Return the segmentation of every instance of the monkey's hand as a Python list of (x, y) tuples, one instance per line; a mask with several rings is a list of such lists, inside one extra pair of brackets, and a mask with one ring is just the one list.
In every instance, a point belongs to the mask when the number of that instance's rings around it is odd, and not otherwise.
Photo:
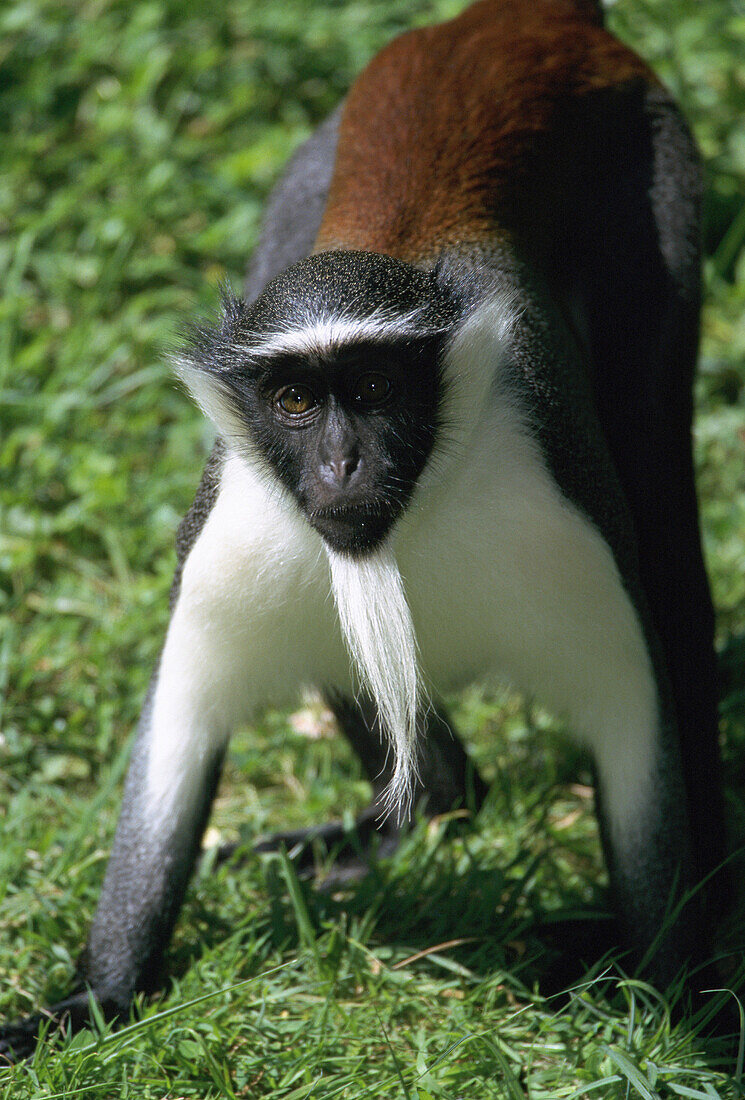
[(80, 1030), (90, 1022), (90, 996), (87, 989), (80, 989), (61, 1001), (39, 1013), (31, 1015), (13, 1024), (0, 1025), (0, 1067), (15, 1064), (31, 1057), (42, 1034), (59, 1032), (65, 1034), (70, 1034)]

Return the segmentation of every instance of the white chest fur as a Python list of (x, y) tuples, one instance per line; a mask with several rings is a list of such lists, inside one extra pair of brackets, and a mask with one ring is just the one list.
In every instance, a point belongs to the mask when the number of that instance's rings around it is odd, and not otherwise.
[[(413, 619), (425, 683), (437, 694), (476, 679), (506, 678), (567, 718), (573, 731), (615, 775), (609, 801), (624, 803), (624, 817), (639, 793), (639, 775), (651, 775), (657, 719), (656, 689), (642, 632), (609, 548), (592, 524), (559, 492), (515, 405), (499, 389), (500, 362), (505, 354), (505, 329), (484, 309), (452, 347), (448, 363), (455, 376), (450, 411), (454, 431), (447, 457), (437, 456), (393, 539)], [(287, 705), (307, 683), (351, 689), (350, 670), (330, 592), (329, 568), (321, 539), (245, 459), (234, 456), (227, 459), (216, 504), (185, 565), (180, 596), (166, 641), (153, 711), (149, 778), (156, 789), (174, 752), (181, 758), (180, 772), (203, 744), (227, 737), (233, 725), (266, 704)]]

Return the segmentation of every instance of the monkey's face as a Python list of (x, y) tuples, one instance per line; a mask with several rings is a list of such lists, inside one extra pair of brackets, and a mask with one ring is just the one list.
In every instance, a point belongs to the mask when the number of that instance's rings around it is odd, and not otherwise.
[(189, 358), (181, 361), (179, 370), (228, 443), (249, 454), (292, 495), (310, 524), (319, 532), (332, 550), (351, 554), (367, 552), (380, 545), (407, 504), (434, 446), (442, 400), (439, 361), (447, 326), (447, 306), (440, 300), (433, 275), (391, 258), (370, 253), (338, 252), (309, 257), (272, 281), (253, 305), (226, 298), (222, 327), (198, 333)]
[(434, 444), (439, 391), (436, 349), (430, 339), (397, 343), (355, 342), (321, 355), (317, 354), (277, 356), (252, 384), (252, 399), (240, 404), (263, 456), (298, 503), (309, 522), (335, 551), (357, 552), (371, 549), (384, 538), (408, 501)]

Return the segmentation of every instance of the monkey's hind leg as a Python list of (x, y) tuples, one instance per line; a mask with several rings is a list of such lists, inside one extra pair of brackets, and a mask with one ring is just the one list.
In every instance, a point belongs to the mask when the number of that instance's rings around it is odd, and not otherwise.
[[(413, 822), (414, 813), (400, 822), (394, 815), (385, 816), (384, 793), (393, 775), (393, 762), (386, 734), (381, 728), (374, 703), (365, 699), (355, 702), (343, 694), (327, 692), (326, 698), (342, 732), (358, 756), (374, 791), (371, 803), (356, 819), (351, 829), (339, 820), (305, 829), (277, 833), (259, 842), (254, 849), (263, 853), (285, 847), (298, 868), (312, 868), (317, 845), (335, 854), (334, 868), (324, 879), (325, 884), (358, 878), (366, 872), (368, 856), (374, 851), (379, 856), (391, 854)], [(444, 708), (433, 708), (419, 716), (418, 742), (420, 746), (418, 776), (413, 799), (414, 812), (430, 818), (456, 810), (475, 815), (482, 806), (488, 788), (453, 731)], [(232, 854), (229, 847), (224, 855)]]

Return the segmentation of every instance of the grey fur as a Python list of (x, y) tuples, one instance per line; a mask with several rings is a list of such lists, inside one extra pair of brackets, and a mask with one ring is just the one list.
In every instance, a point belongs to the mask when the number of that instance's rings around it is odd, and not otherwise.
[(255, 300), (270, 280), (291, 265), (311, 252), (320, 226), (333, 171), (339, 123), (343, 108), (343, 102), (294, 153), (268, 202), (257, 247), (247, 270), (243, 294), (248, 302)]

